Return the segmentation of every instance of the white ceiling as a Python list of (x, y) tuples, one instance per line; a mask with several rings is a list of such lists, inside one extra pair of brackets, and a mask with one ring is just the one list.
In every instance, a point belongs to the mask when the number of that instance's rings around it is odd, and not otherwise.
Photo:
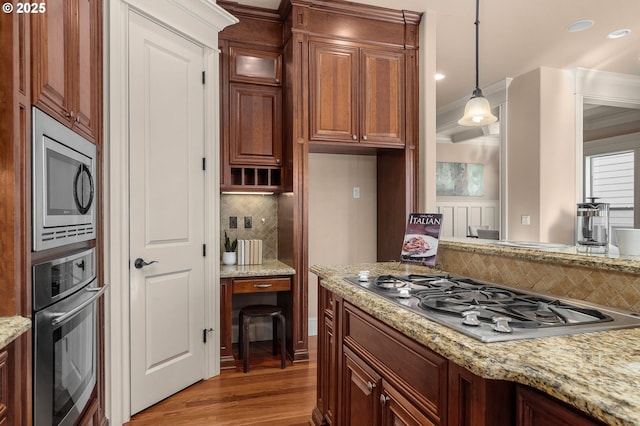
[[(571, 68), (580, 67), (620, 73), (640, 75), (640, 0), (481, 0), (480, 8), (480, 87), (486, 86), (508, 77), (515, 77), (542, 66), (556, 68)], [(437, 70), (447, 77), (437, 83), (437, 107), (471, 95), (475, 82), (475, 26), (475, 0), (360, 0), (356, 2), (397, 9), (403, 9), (436, 14), (436, 55)], [(566, 29), (569, 24), (582, 19), (590, 19), (596, 22), (589, 30), (569, 34)], [(238, 3), (274, 9), (279, 6), (280, 0), (238, 0)], [(607, 33), (623, 28), (631, 29), (631, 35), (620, 39), (607, 39)]]

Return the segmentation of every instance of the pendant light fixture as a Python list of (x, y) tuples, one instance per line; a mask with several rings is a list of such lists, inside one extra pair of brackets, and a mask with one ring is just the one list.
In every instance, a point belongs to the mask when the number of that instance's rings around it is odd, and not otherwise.
[(475, 87), (472, 96), (465, 106), (464, 115), (457, 123), (464, 126), (483, 126), (497, 121), (497, 117), (492, 114), (490, 103), (483, 95), (479, 85), (479, 0), (476, 0), (476, 15), (475, 26), (476, 32), (475, 81)]

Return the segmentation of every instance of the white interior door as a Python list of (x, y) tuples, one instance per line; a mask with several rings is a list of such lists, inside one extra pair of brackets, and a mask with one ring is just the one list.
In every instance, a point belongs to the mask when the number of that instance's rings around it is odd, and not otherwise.
[[(205, 347), (202, 333), (205, 323), (205, 266), (203, 254), (204, 233), (204, 173), (201, 166), (204, 153), (204, 88), (201, 75), (204, 68), (204, 52), (202, 47), (140, 15), (129, 12), (129, 68), (130, 224), (131, 414), (136, 413), (203, 378), (205, 373)], [(133, 265), (137, 258), (157, 262), (138, 268)]]

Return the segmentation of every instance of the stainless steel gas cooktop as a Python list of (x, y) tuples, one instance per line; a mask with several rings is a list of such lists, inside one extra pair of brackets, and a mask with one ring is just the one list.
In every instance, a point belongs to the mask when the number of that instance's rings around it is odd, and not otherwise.
[(407, 308), (429, 319), (484, 342), (494, 342), (582, 333), (640, 326), (640, 315), (621, 312), (575, 300), (555, 298), (465, 277), (458, 277), (447, 274), (431, 274), (427, 275), (385, 275), (374, 277), (347, 277), (347, 281)]

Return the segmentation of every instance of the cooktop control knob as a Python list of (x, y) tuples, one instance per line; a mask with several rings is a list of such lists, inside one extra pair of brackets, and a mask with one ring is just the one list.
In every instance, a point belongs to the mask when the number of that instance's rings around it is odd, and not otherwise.
[(499, 317), (493, 317), (492, 319), (494, 324), (492, 328), (494, 329), (492, 330), (502, 333), (510, 333), (512, 332), (512, 328), (511, 328), (508, 323), (512, 320), (510, 318), (501, 316), (497, 316)]
[(463, 317), (462, 323), (469, 326), (478, 326), (480, 325), (480, 321), (477, 316), (481, 313), (477, 310), (469, 310), (467, 311), (462, 312)]

